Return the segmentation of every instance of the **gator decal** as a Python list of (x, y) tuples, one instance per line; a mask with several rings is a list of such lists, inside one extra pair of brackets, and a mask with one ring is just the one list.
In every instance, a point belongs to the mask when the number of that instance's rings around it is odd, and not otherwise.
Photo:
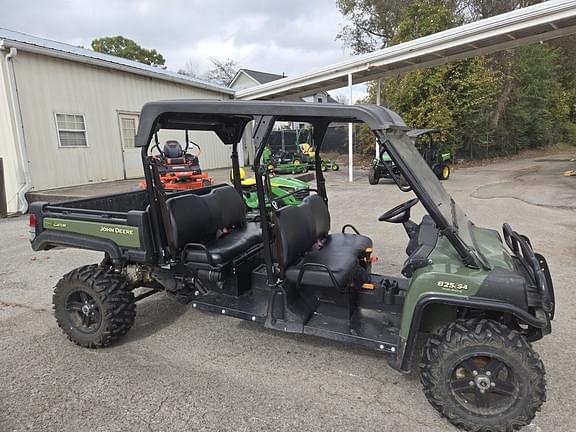
[(111, 240), (119, 246), (130, 248), (140, 248), (140, 243), (139, 228), (131, 226), (112, 224), (64, 219), (52, 218), (44, 218), (43, 223), (43, 228), (49, 230), (55, 230), (92, 236)]

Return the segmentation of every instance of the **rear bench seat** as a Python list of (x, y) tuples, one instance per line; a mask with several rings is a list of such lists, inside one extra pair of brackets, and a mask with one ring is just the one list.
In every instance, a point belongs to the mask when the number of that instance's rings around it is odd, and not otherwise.
[(365, 253), (365, 249), (372, 246), (371, 240), (367, 237), (354, 234), (328, 234), (330, 226), (330, 219), (327, 207), (319, 195), (307, 197), (299, 206), (288, 206), (278, 210), (276, 214), (277, 242), (277, 257), (284, 279), (294, 284), (311, 285), (342, 289), (353, 280), (359, 267), (359, 258)]
[(225, 186), (212, 189), (209, 193), (202, 195), (189, 194), (170, 198), (166, 202), (170, 224), (168, 235), (171, 246), (177, 253), (182, 254), (182, 259), (185, 264), (195, 263), (200, 264), (206, 264), (212, 267), (220, 267), (254, 249), (262, 243), (262, 234), (259, 224), (246, 222), (246, 209), (243, 200), (233, 187)]

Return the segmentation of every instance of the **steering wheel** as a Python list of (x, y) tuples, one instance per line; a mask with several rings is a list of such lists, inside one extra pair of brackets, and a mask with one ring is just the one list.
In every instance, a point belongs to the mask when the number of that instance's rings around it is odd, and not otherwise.
[(410, 209), (419, 202), (419, 198), (414, 198), (389, 210), (383, 214), (378, 218), (379, 221), (383, 221), (391, 223), (403, 223), (408, 221), (410, 217)]

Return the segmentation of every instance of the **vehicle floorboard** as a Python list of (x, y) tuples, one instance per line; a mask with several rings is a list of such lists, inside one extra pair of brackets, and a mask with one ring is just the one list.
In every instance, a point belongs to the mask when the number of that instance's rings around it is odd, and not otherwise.
[(199, 309), (243, 319), (263, 323), (266, 319), (267, 310), (269, 301), (270, 293), (260, 290), (250, 290), (249, 292), (237, 297), (229, 295), (211, 292), (199, 297), (192, 302), (193, 307)]

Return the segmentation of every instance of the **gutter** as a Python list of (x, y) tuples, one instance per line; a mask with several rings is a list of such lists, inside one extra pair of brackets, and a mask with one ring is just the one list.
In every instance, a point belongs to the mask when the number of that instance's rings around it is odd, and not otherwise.
[[(20, 162), (24, 176), (24, 183), (18, 191), (18, 211), (23, 214), (28, 211), (28, 203), (24, 195), (32, 189), (32, 182), (30, 174), (28, 154), (26, 144), (20, 103), (17, 86), (16, 77), (13, 60), (17, 57), (18, 53), (17, 48), (11, 47), (5, 56), (5, 60), (7, 68), (10, 91), (10, 97), (15, 117), (16, 127), (16, 136), (20, 157)], [(9, 48), (5, 45), (5, 40), (0, 40), (0, 51), (4, 51)]]

